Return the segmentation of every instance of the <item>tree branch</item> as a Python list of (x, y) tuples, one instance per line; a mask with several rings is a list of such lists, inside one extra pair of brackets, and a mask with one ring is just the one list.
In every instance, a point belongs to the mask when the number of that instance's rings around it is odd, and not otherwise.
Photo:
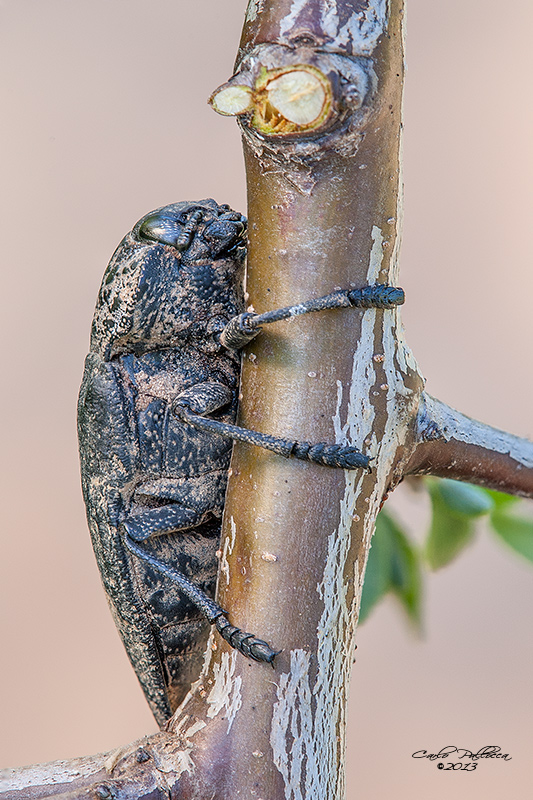
[(53, 762), (41, 765), (1, 770), (0, 775), (0, 800), (41, 800), (52, 796), (57, 800), (149, 800), (168, 800), (181, 773), (190, 767), (189, 756), (191, 747), (186, 735), (182, 736), (162, 731), (154, 735), (131, 743), (116, 750), (89, 757)]
[(99, 778), (103, 780), (108, 777), (104, 764), (110, 754), (101, 754), (93, 756), (11, 769), (4, 769), (0, 771), (0, 797), (4, 800), (38, 800), (44, 797), (57, 796), (61, 797), (69, 793), (73, 784), (78, 792), (86, 786), (97, 784)]
[[(363, 574), (375, 520), (385, 493), (401, 474), (401, 464), (409, 449), (422, 381), (414, 361), (401, 338), (398, 311), (344, 309), (299, 317), (270, 326), (246, 351), (242, 369), (241, 425), (298, 440), (329, 441), (353, 445), (372, 457), (372, 473), (344, 472), (282, 460), (256, 448), (235, 445), (222, 537), (225, 570), (219, 583), (219, 598), (235, 624), (263, 637), (277, 650), (274, 673), (268, 666), (250, 666), (222, 646), (213, 656), (202, 684), (204, 693), (224, 670), (225, 709), (195, 736), (197, 770), (191, 781), (209, 778), (214, 769), (221, 797), (258, 794), (279, 800), (291, 797), (343, 797), (346, 702)], [(251, 97), (236, 113), (242, 121), (248, 188), (249, 241), (247, 282), (250, 304), (257, 313), (297, 303), (344, 288), (380, 283), (396, 284), (401, 201), (399, 151), (403, 62), (401, 28), (402, 2), (391, 2), (389, 19), (382, 4), (356, 1), (330, 4), (275, 2), (250, 5), (235, 76), (212, 96), (212, 104), (228, 113), (236, 91)], [(173, 725), (186, 713), (198, 719), (203, 707), (192, 699), (178, 712)], [(197, 796), (216, 790), (210, 782), (197, 786)], [(326, 82), (322, 108), (315, 102)]]
[(466, 416), (424, 393), (418, 415), (417, 443), (406, 469), (406, 474), (418, 475), (425, 474), (461, 480), (517, 495), (533, 498), (533, 442), (499, 430), (474, 420)]

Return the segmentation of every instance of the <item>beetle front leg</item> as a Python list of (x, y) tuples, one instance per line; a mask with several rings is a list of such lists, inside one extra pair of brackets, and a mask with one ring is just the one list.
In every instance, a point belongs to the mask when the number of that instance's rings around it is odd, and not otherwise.
[(292, 318), (307, 313), (331, 309), (353, 307), (365, 309), (371, 308), (390, 309), (404, 303), (405, 297), (403, 289), (383, 284), (375, 284), (356, 289), (342, 290), (305, 302), (259, 314), (248, 312), (243, 313), (231, 319), (220, 335), (220, 342), (225, 348), (237, 350), (241, 349), (251, 342), (262, 330), (262, 325)]

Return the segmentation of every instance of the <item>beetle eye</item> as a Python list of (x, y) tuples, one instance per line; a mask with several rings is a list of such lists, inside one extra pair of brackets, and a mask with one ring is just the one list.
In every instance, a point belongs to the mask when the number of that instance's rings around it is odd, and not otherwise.
[(157, 214), (148, 217), (144, 220), (139, 229), (139, 238), (158, 242), (175, 247), (178, 239), (184, 228), (175, 219), (167, 216)]

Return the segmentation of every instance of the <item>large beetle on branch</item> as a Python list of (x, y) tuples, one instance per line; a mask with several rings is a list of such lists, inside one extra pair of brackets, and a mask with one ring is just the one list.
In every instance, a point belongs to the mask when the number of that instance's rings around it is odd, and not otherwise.
[(369, 458), (354, 448), (337, 445), (300, 443), (235, 427), (240, 369), (238, 350), (260, 333), (260, 325), (311, 311), (350, 306), (387, 308), (404, 301), (402, 290), (380, 285), (342, 292), (261, 315), (244, 313), (243, 282), (246, 224), (243, 216), (210, 199), (195, 203), (181, 202), (161, 208), (143, 217), (119, 245), (105, 273), (97, 303), (79, 401), (79, 431), (82, 484), (93, 545), (111, 610), (127, 651), (157, 721), (162, 725), (179, 704), (199, 673), (211, 622), (230, 645), (256, 661), (272, 662), (276, 652), (265, 642), (229, 623), (226, 613), (214, 600), (220, 530), (232, 439), (239, 439), (290, 456), (345, 469), (368, 468)]

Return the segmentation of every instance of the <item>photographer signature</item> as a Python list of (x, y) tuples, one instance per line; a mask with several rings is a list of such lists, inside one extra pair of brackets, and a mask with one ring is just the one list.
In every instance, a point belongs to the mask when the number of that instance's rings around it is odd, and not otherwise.
[[(498, 746), (486, 746), (481, 748), (475, 752), (466, 748), (460, 748), (451, 745), (440, 749), (438, 752), (432, 753), (425, 750), (418, 750), (412, 754), (412, 758), (425, 758), (431, 761), (443, 759), (437, 765), (439, 769), (450, 769), (455, 770), (472, 771), (476, 769), (478, 761), (482, 759), (491, 759), (495, 758), (508, 761), (513, 759), (508, 753), (502, 753), (502, 748)], [(463, 762), (450, 763), (445, 767), (443, 761), (451, 759), (464, 759)]]
[(486, 746), (481, 748), (475, 753), (469, 749), (459, 748), (452, 746), (443, 747), (438, 753), (428, 753), (427, 750), (419, 750), (412, 754), (412, 758), (428, 758), (429, 760), (444, 759), (449, 758), (452, 754), (457, 758), (466, 758), (474, 760), (485, 758), (499, 758), (507, 761), (512, 759), (509, 754), (502, 754), (500, 746)]

